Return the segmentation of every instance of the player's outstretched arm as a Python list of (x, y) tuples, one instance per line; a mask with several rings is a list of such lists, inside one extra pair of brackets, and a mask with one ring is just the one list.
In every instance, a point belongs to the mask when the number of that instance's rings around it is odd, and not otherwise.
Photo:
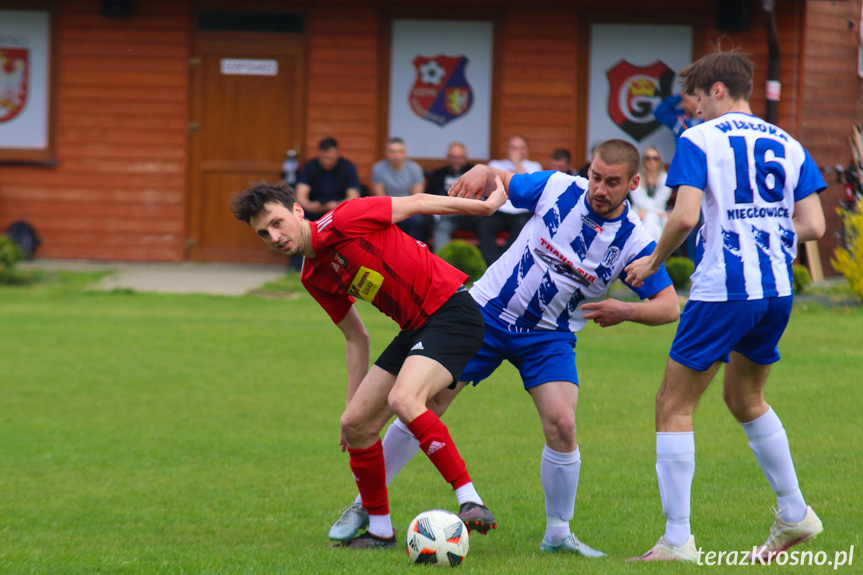
[[(354, 394), (367, 374), (368, 370), (370, 353), (370, 337), (355, 307), (352, 306), (345, 317), (337, 325), (344, 335), (346, 343), (346, 355), (348, 378), (346, 405), (350, 402)], [(344, 452), (347, 446), (344, 438), (340, 436), (339, 444)]]
[(512, 173), (485, 165), (477, 165), (464, 174), (453, 184), (448, 192), (449, 196), (468, 198), (479, 198), (483, 196), (490, 196), (496, 186), (495, 179), (497, 176), (503, 184), (504, 190), (508, 195), (510, 178), (514, 175)]
[(818, 193), (812, 193), (799, 201), (795, 202), (795, 208), (793, 220), (798, 238), (798, 242), (805, 242), (815, 240), (823, 236), (826, 230), (826, 224), (822, 206)]
[(421, 193), (410, 196), (392, 198), (392, 223), (397, 223), (417, 214), (430, 214), (449, 215), (456, 214), (479, 215), (491, 215), (506, 202), (507, 195), (500, 177), (495, 177), (495, 186), (485, 200), (481, 200)]
[(641, 287), (645, 279), (656, 273), (661, 265), (683, 242), (698, 222), (703, 191), (693, 186), (679, 186), (677, 198), (674, 208), (669, 217), (656, 248), (652, 254), (631, 262), (625, 269), (627, 273), (626, 283), (635, 288)]
[(624, 302), (611, 298), (602, 301), (585, 303), (581, 307), (584, 312), (585, 319), (593, 321), (603, 327), (608, 327), (627, 321), (653, 326), (666, 324), (676, 321), (680, 314), (680, 306), (678, 298), (673, 286), (668, 286), (642, 302)]

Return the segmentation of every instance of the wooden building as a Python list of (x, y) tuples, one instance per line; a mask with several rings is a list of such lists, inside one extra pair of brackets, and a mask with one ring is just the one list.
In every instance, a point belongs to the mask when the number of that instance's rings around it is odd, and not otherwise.
[[(660, 0), (648, 3), (625, 0), (615, 2), (539, 0), (529, 3), (506, 0), (312, 0), (294, 2), (267, 0), (58, 0), (0, 1), (0, 51), (3, 44), (3, 15), (22, 10), (41, 10), (49, 13), (51, 41), (48, 149), (36, 155), (4, 153), (0, 122), (0, 230), (21, 219), (31, 222), (43, 239), (39, 257), (151, 261), (278, 261), (226, 208), (230, 194), (257, 179), (276, 180), (286, 149), (298, 149), (301, 159), (312, 157), (320, 138), (337, 137), (343, 155), (356, 163), (362, 180), (368, 183), (371, 165), (382, 156), (389, 134), (393, 23), (399, 20), (489, 22), (492, 32), (487, 154), (472, 157), (479, 161), (501, 156), (507, 135), (520, 132), (531, 142), (531, 158), (546, 164), (553, 148), (568, 147), (579, 164), (589, 149), (591, 34), (597, 25), (682, 25), (691, 30), (689, 61), (722, 45), (742, 47), (756, 60), (756, 80), (752, 103), (755, 114), (765, 115), (768, 35), (760, 0)], [(863, 93), (858, 75), (861, 1), (775, 0), (781, 89), (777, 122), (805, 145), (822, 169), (848, 164), (850, 127), (863, 119)], [(845, 191), (828, 169), (829, 189), (822, 195), (830, 231), (819, 247), (826, 274), (840, 224), (834, 212)], [(278, 77), (224, 74), (225, 59), (277, 62)], [(428, 169), (442, 162), (445, 149), (436, 157), (415, 156)]]

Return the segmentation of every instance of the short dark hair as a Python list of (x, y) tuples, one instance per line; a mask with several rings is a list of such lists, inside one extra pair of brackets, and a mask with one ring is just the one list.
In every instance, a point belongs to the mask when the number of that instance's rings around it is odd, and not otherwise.
[(319, 151), (327, 151), (333, 148), (338, 149), (338, 143), (334, 138), (328, 137), (321, 140), (319, 146)]
[(291, 210), (296, 202), (295, 194), (292, 187), (284, 181), (279, 181), (272, 185), (265, 182), (256, 183), (244, 191), (234, 195), (231, 202), (231, 209), (235, 218), (248, 224), (252, 218), (260, 214), (263, 210), (266, 203), (278, 203)]
[(404, 145), (405, 143), (403, 138), (399, 137), (392, 137), (387, 140), (387, 145), (392, 144), (400, 144)]
[(551, 156), (552, 159), (557, 161), (564, 160), (568, 163), (571, 163), (571, 154), (569, 150), (563, 148), (559, 148), (554, 150)]
[(723, 82), (730, 96), (736, 100), (748, 100), (751, 94), (753, 85), (754, 64), (748, 55), (737, 49), (725, 51), (720, 51), (706, 55), (682, 70), (679, 74), (681, 85), (684, 92), (690, 95), (694, 95), (695, 90), (699, 89), (707, 93), (716, 82)]
[(611, 139), (601, 143), (594, 148), (592, 159), (599, 156), (606, 163), (610, 165), (623, 163), (627, 165), (627, 170), (628, 178), (632, 178), (638, 171), (640, 163), (640, 155), (637, 149), (629, 142), (619, 139)]

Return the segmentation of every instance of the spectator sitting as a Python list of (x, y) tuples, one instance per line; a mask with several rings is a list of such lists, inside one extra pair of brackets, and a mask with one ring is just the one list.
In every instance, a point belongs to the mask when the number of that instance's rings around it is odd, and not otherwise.
[(572, 159), (570, 151), (564, 148), (558, 148), (552, 153), (550, 163), (550, 169), (574, 176), (579, 174), (572, 167)]
[(660, 151), (654, 146), (648, 146), (645, 150), (639, 172), (639, 180), (638, 187), (630, 193), (630, 200), (634, 209), (642, 220), (647, 231), (658, 241), (667, 220), (667, 205), (672, 193), (672, 189), (665, 185), (667, 173), (665, 170)]
[[(477, 232), (480, 250), (487, 264), (493, 263), (514, 241), (533, 213), (529, 210), (515, 208), (509, 200), (496, 212), (490, 216), (480, 219)], [(507, 144), (507, 158), (489, 161), (488, 166), (512, 173), (534, 173), (542, 170), (541, 164), (528, 159), (529, 150), (527, 141), (523, 136), (515, 134), (510, 137)], [(504, 231), (509, 234), (505, 246), (501, 248), (497, 243), (497, 234)]]
[[(458, 142), (453, 142), (448, 149), (445, 165), (432, 172), (424, 192), (436, 195), (447, 195), (452, 184), (464, 173), (474, 166), (467, 161), (467, 152), (465, 146)], [(463, 214), (433, 216), (433, 241), (435, 252), (450, 242), (453, 231), (476, 231), (479, 217)]]
[[(423, 193), (425, 181), (423, 170), (420, 165), (413, 161), (408, 159), (406, 146), (404, 140), (394, 136), (388, 140), (386, 150), (386, 159), (377, 162), (373, 165), (371, 174), (372, 178), (371, 195), (387, 195), (393, 197), (401, 197)], [(402, 221), (397, 224), (403, 231), (416, 240), (424, 242), (427, 240), (425, 229), (425, 222), (421, 214), (416, 214)]]
[(341, 157), (336, 139), (326, 138), (319, 143), (318, 157), (305, 163), (296, 185), (296, 200), (304, 208), (306, 220), (314, 221), (333, 209), (340, 203), (347, 200), (360, 197), (360, 185), (356, 168), (352, 162)]

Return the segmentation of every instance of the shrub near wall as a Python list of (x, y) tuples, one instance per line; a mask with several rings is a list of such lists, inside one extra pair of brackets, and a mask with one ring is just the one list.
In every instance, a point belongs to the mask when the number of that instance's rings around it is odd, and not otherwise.
[(435, 253), (435, 254), (451, 265), (469, 276), (469, 282), (473, 282), (479, 279), (486, 269), (486, 265), (481, 253), (477, 247), (462, 240), (453, 240)]
[(846, 247), (838, 247), (834, 252), (834, 256), (831, 260), (832, 266), (845, 276), (852, 290), (859, 298), (863, 299), (863, 212), (839, 209), (838, 212), (842, 220), (844, 231)]
[(0, 236), (0, 284), (15, 285), (21, 285), (29, 283), (29, 275), (21, 273), (16, 269), (16, 265), (24, 259), (24, 253), (15, 241), (6, 236)]
[(812, 281), (811, 275), (808, 269), (804, 266), (796, 264), (792, 266), (792, 274), (795, 294), (799, 294), (804, 293), (809, 285)]
[(664, 264), (675, 288), (678, 289), (684, 289), (688, 287), (690, 283), (690, 277), (695, 269), (694, 263), (687, 257), (674, 256), (668, 258)]

